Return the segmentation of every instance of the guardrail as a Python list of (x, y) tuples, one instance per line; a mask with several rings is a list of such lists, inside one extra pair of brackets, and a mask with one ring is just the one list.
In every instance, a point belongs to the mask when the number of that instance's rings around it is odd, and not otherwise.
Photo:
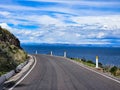
[(28, 63), (28, 60), (26, 61), (25, 62), (20, 64), (20, 65), (17, 66), (15, 70), (11, 70), (11, 71), (5, 74), (0, 77), (0, 85), (10, 78), (17, 73), (21, 71), (24, 66)]
[(6, 79), (5, 75), (2, 75), (0, 78), (0, 84), (1, 84), (6, 81)]
[(15, 74), (15, 70), (11, 70), (11, 71), (4, 75), (6, 80), (7, 80)]
[(15, 72), (17, 73), (21, 71), (24, 66), (28, 63), (28, 61), (24, 61), (26, 62), (22, 63), (16, 67)]

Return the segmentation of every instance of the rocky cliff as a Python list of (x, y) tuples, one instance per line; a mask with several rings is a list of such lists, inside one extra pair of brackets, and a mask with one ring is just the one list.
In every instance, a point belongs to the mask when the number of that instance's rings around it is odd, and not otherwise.
[(14, 45), (20, 48), (20, 41), (12, 34), (7, 30), (0, 27), (0, 42), (4, 42), (7, 43), (7, 41), (10, 45)]
[(27, 55), (24, 50), (20, 47), (20, 41), (11, 33), (7, 30), (0, 27), (0, 75), (12, 69), (15, 69), (17, 65), (18, 65), (23, 62), (27, 59)]

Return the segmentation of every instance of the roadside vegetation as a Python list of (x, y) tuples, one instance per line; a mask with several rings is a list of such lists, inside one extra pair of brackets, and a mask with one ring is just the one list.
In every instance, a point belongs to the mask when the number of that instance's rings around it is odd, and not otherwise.
[(20, 43), (18, 39), (12, 34), (8, 31), (7, 30), (0, 27), (0, 77), (2, 74), (6, 74), (5, 73), (10, 71), (11, 70), (16, 68), (19, 64), (24, 62), (27, 58), (27, 53), (25, 53), (25, 51), (20, 47)]
[[(110, 66), (105, 65), (101, 65), (103, 64), (99, 62), (98, 64), (99, 68), (98, 70), (102, 70), (102, 72), (111, 74), (112, 75), (116, 77), (119, 77), (120, 79), (120, 67), (114, 66), (112, 66), (108, 65)], [(95, 68), (96, 65), (94, 64), (96, 63), (91, 60), (87, 60), (84, 58), (81, 59), (77, 58), (69, 58), (72, 60), (76, 61), (89, 67)]]
[(104, 72), (111, 73), (112, 75), (120, 78), (120, 67), (114, 66), (104, 66), (103, 70), (104, 68)]
[(3, 73), (4, 74), (9, 71), (16, 68), (19, 64), (24, 62), (27, 57), (27, 55), (24, 51), (13, 45), (9, 45), (9, 43), (5, 44), (1, 44), (0, 42), (0, 77)]

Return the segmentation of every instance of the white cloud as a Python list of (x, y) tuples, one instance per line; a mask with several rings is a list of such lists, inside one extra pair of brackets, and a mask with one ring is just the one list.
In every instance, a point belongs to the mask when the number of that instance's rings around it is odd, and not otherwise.
[[(39, 24), (48, 25), (52, 24), (55, 25), (59, 26), (63, 26), (64, 24), (60, 19), (51, 17), (47, 15), (41, 15), (43, 16), (36, 17), (35, 16), (33, 20), (37, 21)], [(35, 20), (35, 18), (36, 18), (36, 19)]]
[(0, 23), (0, 26), (3, 28), (5, 28), (9, 30), (13, 30), (12, 29), (9, 25), (6, 24), (8, 23)]
[(9, 10), (13, 11), (17, 11), (15, 10), (20, 11), (29, 11), (27, 12), (32, 11), (42, 11), (40, 12), (44, 11), (48, 11), (59, 12), (64, 13), (77, 14), (78, 11), (68, 7), (60, 6), (58, 8), (58, 5), (53, 6), (49, 7), (40, 7), (42, 6), (36, 7), (27, 6), (15, 5), (0, 5), (0, 8)]
[(98, 29), (99, 26), (101, 26), (101, 29), (107, 30), (116, 29), (120, 29), (120, 22), (119, 24), (120, 20), (120, 17), (119, 19), (120, 15), (109, 15), (107, 16), (91, 16), (77, 17), (72, 17), (71, 20), (75, 22), (79, 25), (86, 25), (87, 26), (88, 24), (88, 27), (83, 27), (87, 29), (89, 28), (90, 29)]
[(0, 15), (5, 16), (7, 16), (11, 14), (10, 12), (4, 11), (0, 11)]
[(61, 37), (65, 35), (65, 32), (58, 32), (58, 36), (62, 36)]
[(103, 6), (119, 6), (120, 2), (118, 1), (114, 2), (116, 1), (108, 1), (110, 2), (106, 1), (98, 1), (92, 0), (94, 1), (89, 0), (91, 1), (87, 0), (68, 0), (70, 1), (66, 0), (28, 0), (26, 1), (31, 1), (44, 2), (50, 2), (63, 4), (70, 5), (81, 5), (94, 6), (100, 7)]
[[(76, 32), (72, 31), (72, 32), (70, 31), (69, 33), (69, 30), (67, 28), (63, 30), (62, 31), (58, 29), (56, 30), (54, 29), (53, 31), (49, 29), (47, 29), (43, 27), (43, 28), (36, 30), (20, 30), (14, 29), (14, 31), (13, 31), (15, 35), (19, 38), (22, 43), (31, 43), (29, 42), (34, 43), (32, 42), (37, 43), (62, 43), (77, 44), (94, 44), (92, 43), (97, 44), (108, 44), (111, 42), (108, 40), (100, 39), (102, 40), (96, 39), (99, 38), (103, 38), (103, 36), (105, 36), (104, 32), (99, 32), (98, 34), (96, 33), (89, 33), (89, 30), (84, 31), (80, 31), (81, 33)], [(92, 38), (95, 37), (97, 38), (95, 39), (86, 39), (88, 38)], [(75, 27), (74, 28), (75, 30)]]
[[(50, 1), (52, 0), (40, 0), (41, 3), (41, 1), (44, 2), (58, 2), (59, 4), (51, 6), (47, 5), (49, 6), (44, 6), (44, 5), (42, 6), (40, 5), (36, 7), (30, 6), (25, 6), (17, 4), (13, 5), (6, 5), (0, 4), (0, 8), (7, 10), (13, 11), (13, 12), (15, 11), (20, 12), (18, 11), (23, 11), (27, 12), (26, 11), (30, 13), (37, 11), (41, 12), (44, 11), (50, 11), (55, 12), (66, 13), (76, 15), (82, 15), (80, 16), (91, 15), (89, 14), (93, 15), (106, 14), (111, 14), (109, 13), (115, 14), (113, 13), (108, 11), (104, 11), (89, 9), (91, 7), (97, 7), (97, 6), (101, 7), (105, 6), (103, 7), (108, 6), (113, 6), (114, 8), (120, 5), (120, 3), (118, 2), (108, 2), (110, 3), (106, 2), (101, 2), (85, 1), (75, 1), (77, 0), (73, 1), (65, 1), (67, 0), (63, 1), (65, 0), (60, 1), (62, 0), (56, 0), (58, 1), (54, 0)], [(89, 7), (87, 10), (83, 8), (80, 7), (83, 6)]]
[(105, 32), (99, 32), (97, 38), (103, 38), (105, 34), (103, 33)]
[[(111, 7), (115, 5), (116, 5), (115, 9), (119, 5), (115, 2), (99, 2), (79, 0), (72, 1), (60, 0), (36, 0), (34, 1), (51, 2), (56, 2), (59, 4), (48, 7), (50, 6), (45, 6), (43, 5), (35, 7), (31, 6), (23, 6), (19, 4), (11, 5), (1, 5), (0, 3), (0, 9), (5, 11), (0, 11), (0, 15), (2, 15), (2, 17), (0, 20), (0, 25), (4, 28), (6, 28), (16, 35), (21, 41), (22, 42), (30, 42), (49, 43), (69, 43), (74, 44), (72, 43), (79, 44), (90, 44), (94, 43), (97, 44), (101, 44), (106, 43), (106, 44), (110, 43), (110, 40), (106, 40), (103, 38), (120, 38), (120, 16), (118, 11), (118, 13), (110, 13), (114, 11), (103, 11), (88, 9), (82, 9), (81, 6), (96, 7)], [(29, 28), (30, 24), (32, 28), (32, 26), (37, 26), (38, 28), (37, 29), (33, 29)], [(10, 26), (6, 23), (13, 24), (13, 26)], [(22, 28), (20, 27), (23, 26)]]
[(17, 10), (23, 11), (24, 9), (24, 11), (29, 10), (27, 11), (34, 10), (32, 11), (37, 10), (39, 10), (37, 8), (25, 6), (15, 5), (6, 5), (0, 4), (0, 8), (10, 10), (14, 11)]
[[(82, 29), (98, 29), (109, 30), (113, 30), (113, 29), (115, 30), (120, 29), (120, 22), (119, 24), (120, 20), (120, 15), (116, 15), (100, 16), (83, 16), (85, 17), (81, 16), (66, 16), (68, 17), (64, 16), (60, 15), (61, 16), (57, 15), (58, 16), (54, 17), (47, 15), (27, 15), (23, 16), (16, 16), (12, 17), (12, 15), (8, 20), (8, 18), (4, 20), (5, 22), (5, 20), (8, 22), (6, 23), (11, 23), (15, 25), (23, 24), (26, 25), (42, 25), (40, 24), (46, 25), (50, 25), (52, 24), (58, 26), (74, 26), (78, 27), (76, 26), (81, 26)], [(74, 22), (75, 23), (70, 23), (70, 22)], [(67, 21), (69, 22), (66, 22)]]

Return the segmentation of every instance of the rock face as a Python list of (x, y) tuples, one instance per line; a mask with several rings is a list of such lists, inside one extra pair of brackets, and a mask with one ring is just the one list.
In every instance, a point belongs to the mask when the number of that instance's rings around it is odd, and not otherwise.
[(6, 42), (4, 43), (9, 42), (9, 44), (14, 45), (20, 48), (21, 48), (20, 45), (20, 41), (12, 34), (7, 30), (0, 27), (0, 42)]
[(12, 34), (7, 30), (0, 27), (0, 75), (6, 72), (12, 70), (10, 69), (15, 69), (17, 65), (18, 65), (23, 62), (27, 59), (27, 55), (24, 50), (20, 47), (20, 41)]

